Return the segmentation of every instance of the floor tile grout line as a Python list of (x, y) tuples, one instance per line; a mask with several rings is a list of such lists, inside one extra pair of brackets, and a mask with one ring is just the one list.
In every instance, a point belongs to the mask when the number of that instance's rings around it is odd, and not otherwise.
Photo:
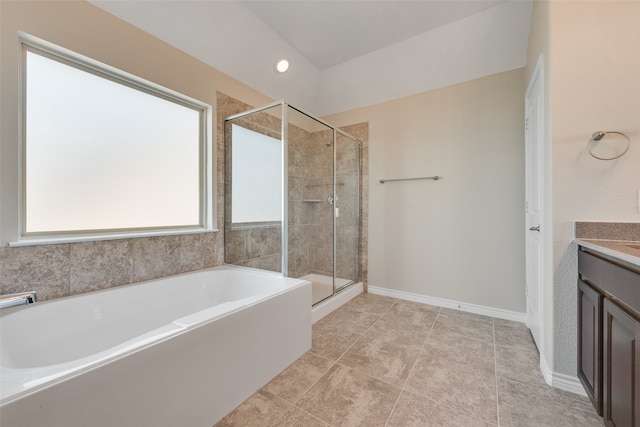
[[(373, 322), (371, 324), (364, 332), (362, 332), (360, 336), (338, 357), (335, 363), (338, 363), (347, 352), (351, 350), (351, 348), (359, 342), (371, 329), (396, 303), (395, 302), (389, 306), (384, 312), (378, 315), (377, 319)], [(355, 331), (351, 331), (344, 329), (335, 327), (338, 329), (353, 333)], [(367, 314), (377, 314), (375, 313), (370, 313), (359, 311), (360, 313)]]
[[(441, 315), (441, 309), (439, 306), (436, 311), (436, 317), (429, 328), (429, 331), (424, 339), (417, 356), (407, 377), (404, 381), (401, 387), (391, 383), (383, 379), (377, 378), (359, 370), (340, 363), (340, 361), (344, 356), (354, 346), (365, 336), (382, 317), (396, 305), (402, 302), (393, 302), (383, 313), (379, 314), (377, 319), (355, 340), (353, 344), (346, 349), (333, 363), (326, 372), (325, 372), (308, 388), (304, 391), (294, 404), (294, 407), (306, 393), (331, 369), (337, 364), (349, 369), (365, 375), (371, 378), (400, 389), (400, 392), (385, 423), (385, 427), (390, 420), (392, 415), (403, 392), (406, 391), (413, 394), (424, 397), (434, 402), (439, 405), (467, 415), (479, 420), (492, 424), (486, 419), (480, 418), (475, 415), (435, 400), (431, 398), (406, 389), (406, 385), (410, 376), (413, 372), (420, 356), (423, 352), (429, 337), (431, 334), (439, 316)], [(495, 340), (494, 333), (493, 318), (491, 318), (492, 330), (492, 336), (494, 347), (494, 373), (495, 371)], [(377, 314), (358, 310), (351, 308), (349, 309), (366, 314)], [(352, 331), (331, 325), (334, 328), (353, 333)], [(482, 340), (478, 341), (487, 342)]]
[(386, 427), (390, 420), (402, 395), (405, 391), (406, 384), (412, 373), (416, 365), (419, 358), (423, 351), (429, 336), (431, 333), (435, 324), (440, 313), (440, 308), (438, 308), (436, 316), (433, 321), (429, 329), (429, 332), (426, 334), (419, 352), (414, 361), (412, 367), (400, 388), (400, 392), (397, 397), (384, 425)]
[(495, 383), (496, 403), (496, 407), (497, 423), (498, 427), (501, 425), (500, 420), (500, 409), (498, 375), (497, 352), (496, 338), (496, 334), (495, 319), (492, 323), (493, 335), (493, 347), (494, 361)]
[[(316, 380), (312, 382), (312, 384), (306, 388), (304, 390), (291, 404), (296, 405), (308, 391), (320, 381), (320, 379), (330, 371), (337, 362), (337, 360), (332, 362), (326, 370), (320, 374)], [(312, 353), (316, 355), (318, 354), (314, 353)]]
[[(406, 389), (406, 385), (414, 369), (418, 359), (423, 352), (429, 337), (441, 313), (439, 312), (432, 324), (429, 332), (425, 338), (422, 347), (414, 364), (402, 387), (402, 392), (410, 393), (427, 399), (442, 407), (461, 413), (488, 424), (496, 426), (500, 426), (491, 422), (474, 414), (468, 412), (460, 408), (436, 400), (431, 397), (422, 394), (418, 392)], [(494, 372), (495, 370), (495, 349), (494, 351)], [(464, 337), (465, 336), (453, 333), (455, 335)], [(486, 341), (478, 340), (478, 341), (486, 343)], [(493, 318), (492, 320), (492, 330), (493, 328)]]
[[(395, 388), (399, 390), (400, 391), (398, 395), (398, 397), (401, 395), (403, 390), (399, 387), (398, 386), (388, 382), (384, 380), (382, 380), (364, 372), (358, 370), (349, 366), (342, 364), (337, 361), (336, 361), (334, 365), (338, 365), (338, 364), (342, 367), (348, 370), (353, 371), (357, 373), (365, 376), (373, 380), (378, 381)], [(389, 415), (389, 418), (395, 407), (395, 402), (394, 405)], [(397, 404), (397, 400), (396, 398), (396, 402)], [(385, 425), (386, 427), (386, 422)]]
[[(338, 364), (340, 360), (355, 344), (361, 340), (364, 336), (383, 315), (391, 309), (395, 303), (389, 306), (382, 314), (379, 314), (377, 319), (346, 349), (312, 384), (303, 391), (300, 395), (291, 405), (303, 411), (308, 414), (308, 412), (301, 408), (297, 406), (298, 402), (303, 398), (305, 394), (309, 392), (311, 388), (317, 384), (334, 366)], [(353, 331), (349, 331), (341, 328), (330, 325), (330, 327), (353, 333)], [(328, 425), (330, 425), (329, 423), (315, 416), (313, 416)], [(371, 314), (376, 314), (374, 313), (370, 313), (359, 311), (360, 313)], [(345, 365), (341, 365), (349, 369), (354, 369)], [(319, 355), (311, 350), (308, 351), (319, 356)], [(285, 399), (282, 399), (288, 403), (290, 402)], [(326, 358), (325, 356), (320, 356)]]
[(289, 408), (280, 415), (271, 425), (271, 427), (278, 427), (281, 425), (281, 421), (287, 413), (291, 411), (292, 409), (296, 409), (301, 411), (307, 415), (321, 422), (327, 426), (329, 427), (333, 427), (333, 425), (318, 417), (314, 415), (294, 404), (291, 404)]
[[(360, 341), (373, 327), (380, 319), (398, 303), (394, 301), (394, 303), (390, 305), (388, 309), (383, 313), (379, 315), (378, 319), (376, 319), (358, 339), (344, 352), (340, 356), (336, 361), (337, 364), (352, 347)], [(385, 383), (393, 386), (397, 388), (401, 388), (396, 385), (389, 382), (383, 379), (372, 377), (370, 377), (376, 379)], [(353, 368), (343, 364), (345, 366), (358, 372), (364, 373), (366, 375), (371, 376), (364, 372), (363, 372), (356, 368)], [(422, 345), (424, 347), (424, 341)], [(435, 319), (434, 322), (435, 324)]]
[[(379, 314), (360, 310), (350, 309), (364, 314), (377, 314), (377, 319), (364, 331), (360, 335), (319, 377), (309, 386), (305, 389), (295, 401), (291, 402), (279, 396), (278, 397), (293, 407), (297, 408), (319, 420), (327, 424), (327, 422), (309, 413), (297, 405), (300, 401), (335, 365), (339, 364), (344, 367), (367, 376), (368, 377), (382, 382), (392, 386), (400, 390), (400, 391), (385, 423), (387, 425), (403, 391), (405, 391), (405, 387), (409, 377), (413, 371), (420, 355), (423, 351), (429, 336), (435, 324), (440, 313), (440, 307), (436, 311), (436, 317), (432, 323), (427, 334), (424, 339), (415, 361), (409, 374), (403, 383), (401, 387), (370, 375), (355, 368), (350, 367), (341, 363), (340, 360), (369, 332), (380, 319), (396, 305), (401, 303), (394, 300), (385, 311)], [(354, 331), (347, 330), (334, 325), (328, 325), (328, 326), (345, 331), (353, 333)], [(290, 409), (290, 408), (277, 418), (280, 420)], [(329, 360), (325, 357), (309, 350), (312, 353)]]
[(420, 398), (425, 399), (431, 401), (434, 405), (439, 406), (450, 411), (459, 413), (467, 416), (474, 419), (482, 422), (491, 426), (498, 427), (498, 425), (496, 422), (492, 422), (486, 419), (462, 409), (440, 401), (435, 400), (434, 398), (420, 393), (420, 392), (408, 390), (403, 390), (403, 392), (417, 396)]
[[(430, 397), (417, 392), (406, 389), (407, 382), (414, 370), (419, 358), (422, 354), (433, 329), (441, 312), (438, 308), (438, 313), (431, 326), (427, 335), (426, 335), (420, 350), (410, 372), (405, 380), (401, 389), (401, 392), (397, 399), (386, 423), (385, 426), (386, 427), (389, 422), (401, 395), (404, 392), (410, 393), (427, 399), (433, 402), (437, 405), (453, 411), (461, 413), (491, 425), (498, 426), (498, 424), (492, 423), (485, 419), (456, 407), (450, 405), (436, 400)], [(494, 364), (495, 362), (495, 351), (494, 353)], [(477, 340), (483, 342), (487, 341)], [(455, 334), (463, 337), (462, 335)]]
[[(274, 394), (274, 396), (286, 402), (290, 406), (285, 410), (275, 419), (273, 423), (270, 424), (271, 427), (276, 427), (280, 424), (276, 424), (294, 407), (294, 405), (290, 403), (290, 402), (283, 398)], [(257, 393), (264, 388), (260, 388), (256, 393)]]
[[(358, 339), (354, 341), (354, 343), (341, 354), (331, 367), (330, 370), (334, 366), (338, 364), (344, 355), (363, 338), (384, 315), (392, 309), (396, 305), (400, 303), (394, 301), (389, 306), (383, 313), (379, 314), (377, 319), (362, 333)], [(398, 401), (398, 400), (401, 395), (403, 390), (402, 388), (383, 380), (376, 378), (365, 373), (357, 369), (350, 367), (346, 365), (340, 364), (346, 368), (362, 374), (368, 377), (392, 386), (399, 389), (400, 391), (392, 409), (390, 412), (386, 422), (385, 423), (385, 427), (388, 422)], [(305, 394), (309, 391), (305, 390)], [(366, 313), (366, 312), (361, 311), (361, 313)], [(368, 313), (369, 314), (375, 314), (373, 313)], [(325, 372), (323, 376), (327, 373)], [(319, 379), (315, 382), (319, 381)], [(424, 341), (423, 344), (424, 347)], [(438, 311), (439, 313), (439, 308)], [(435, 319), (434, 322), (435, 324)], [(433, 323), (432, 326), (433, 328)], [(348, 331), (351, 332), (353, 331)]]
[(452, 405), (448, 403), (437, 400), (432, 396), (427, 394), (423, 394), (422, 392), (415, 390), (407, 389), (402, 390), (407, 392), (432, 401), (438, 405), (469, 416), (480, 420), (486, 423), (493, 425), (497, 425), (497, 423), (481, 417), (473, 413), (461, 408)]
[[(383, 315), (379, 315), (377, 319), (363, 332), (361, 334), (337, 359), (335, 363), (339, 363), (337, 362), (354, 346), (360, 341), (373, 326), (382, 316)], [(348, 332), (353, 332), (354, 331), (350, 331), (346, 330)]]
[[(414, 373), (419, 358), (425, 354), (426, 345), (430, 339), (440, 335), (434, 335), (435, 326), (440, 316), (444, 316), (449, 313), (444, 313), (437, 307), (435, 318), (432, 322), (408, 374), (400, 387), (384, 380), (380, 379), (340, 362), (344, 355), (348, 352), (370, 332), (392, 308), (404, 302), (391, 297), (391, 304), (381, 313), (371, 313), (366, 311), (354, 310), (364, 314), (374, 314), (377, 318), (361, 333), (331, 325), (330, 327), (339, 330), (346, 331), (353, 334), (355, 341), (336, 359), (332, 361), (324, 355), (316, 353), (309, 348), (309, 352), (329, 362), (328, 368), (320, 373), (315, 381), (308, 387), (292, 402), (276, 394), (273, 395), (285, 404), (286, 408), (270, 425), (274, 427), (278, 427), (285, 418), (286, 414), (296, 411), (300, 411), (297, 416), (303, 415), (313, 418), (327, 427), (338, 427), (314, 415), (298, 406), (305, 395), (333, 368), (338, 364), (343, 368), (357, 372), (362, 375), (389, 385), (400, 391), (383, 426), (388, 426), (393, 414), (398, 408), (398, 404), (401, 397), (404, 393), (415, 396), (411, 399), (421, 398), (438, 406), (443, 410), (463, 414), (491, 426), (501, 427), (506, 420), (500, 420), (500, 413), (501, 401), (499, 394), (501, 384), (500, 380), (537, 387), (541, 385), (532, 384), (528, 381), (498, 375), (498, 367), (503, 365), (498, 362), (498, 348), (509, 348), (518, 349), (522, 347), (508, 340), (504, 342), (502, 335), (503, 330), (502, 325), (496, 318), (491, 318), (493, 352), (493, 364), (495, 375), (496, 409), (497, 411), (495, 421), (489, 421), (461, 409), (436, 400), (432, 396), (407, 389), (408, 381)], [(591, 411), (581, 408), (575, 409), (590, 415)], [(497, 330), (501, 330), (501, 340), (497, 339)], [(316, 404), (311, 399), (309, 403)], [(260, 391), (258, 389), (254, 395)], [(502, 344), (498, 345), (499, 340)]]
[(406, 385), (410, 377), (414, 370), (418, 360), (423, 353), (427, 342), (429, 337), (430, 336), (437, 321), (438, 317), (440, 314), (440, 310), (438, 310), (436, 317), (432, 323), (429, 329), (429, 331), (426, 335), (421, 346), (417, 356), (407, 377), (403, 383), (402, 388), (403, 392), (406, 388)]

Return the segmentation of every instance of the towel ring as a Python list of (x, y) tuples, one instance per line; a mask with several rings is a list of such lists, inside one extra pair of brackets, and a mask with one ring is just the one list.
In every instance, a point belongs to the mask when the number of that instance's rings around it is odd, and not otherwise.
[[(613, 160), (617, 159), (626, 154), (630, 147), (630, 138), (625, 134), (621, 132), (615, 131), (598, 131), (593, 133), (591, 138), (589, 141), (589, 154), (593, 157), (600, 160)], [(615, 134), (620, 135), (626, 139), (626, 146), (623, 151), (619, 154), (613, 157), (601, 157), (593, 153), (594, 142), (596, 143), (603, 139), (607, 134)]]

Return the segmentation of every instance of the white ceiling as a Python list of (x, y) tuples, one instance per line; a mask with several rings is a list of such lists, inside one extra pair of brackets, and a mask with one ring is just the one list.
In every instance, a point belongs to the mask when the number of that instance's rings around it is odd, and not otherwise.
[[(89, 0), (94, 4), (274, 99), (281, 99), (319, 116), (373, 104), (524, 66), (531, 15), (531, 0), (333, 0), (197, 0)], [(291, 69), (283, 75), (276, 75), (273, 69), (275, 59), (285, 57), (291, 61)]]
[(493, 1), (334, 1), (255, 1), (241, 1), (245, 6), (284, 39), (301, 53), (320, 71), (379, 49), (386, 47), (505, 2), (507, 0)]

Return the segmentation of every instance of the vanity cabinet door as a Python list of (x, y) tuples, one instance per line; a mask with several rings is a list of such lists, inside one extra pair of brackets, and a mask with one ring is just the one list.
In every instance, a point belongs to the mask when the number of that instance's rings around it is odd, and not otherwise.
[(604, 346), (603, 357), (603, 413), (605, 426), (618, 427), (640, 427), (640, 322), (606, 298), (603, 307), (603, 342)]
[(602, 417), (602, 315), (603, 295), (585, 283), (580, 280), (578, 284), (578, 376), (595, 408), (598, 414)]

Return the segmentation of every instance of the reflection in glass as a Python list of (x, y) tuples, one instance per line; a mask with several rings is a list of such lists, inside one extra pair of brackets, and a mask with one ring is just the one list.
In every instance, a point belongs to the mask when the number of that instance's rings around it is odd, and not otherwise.
[[(290, 106), (279, 104), (232, 117), (225, 122), (226, 207), (225, 214), (225, 262), (282, 272), (289, 277), (301, 278), (312, 282), (312, 305), (320, 302), (346, 286), (359, 280), (360, 178), (360, 144), (357, 140)], [(269, 180), (280, 175), (281, 197), (275, 195), (275, 179), (270, 191), (259, 186), (255, 183)], [(239, 169), (244, 161), (249, 165), (253, 160), (242, 160), (249, 152), (260, 153), (261, 163)], [(275, 198), (285, 207), (276, 221), (273, 206)], [(281, 150), (266, 154), (266, 145), (277, 147), (276, 141), (282, 141)], [(246, 194), (239, 194), (238, 180), (255, 184), (247, 185)], [(244, 209), (248, 212), (245, 218), (239, 212)], [(279, 152), (282, 162), (274, 159)], [(243, 201), (246, 196), (254, 200)], [(271, 195), (265, 199), (265, 192)]]
[(278, 272), (282, 271), (282, 239), (283, 197), (282, 160), (285, 154), (282, 142), (282, 106), (276, 105), (225, 121), (225, 263), (263, 269)]
[(231, 216), (233, 223), (251, 223), (271, 221), (280, 221), (282, 216), (282, 142), (278, 139), (232, 124), (232, 150), (231, 177), (233, 201)]

